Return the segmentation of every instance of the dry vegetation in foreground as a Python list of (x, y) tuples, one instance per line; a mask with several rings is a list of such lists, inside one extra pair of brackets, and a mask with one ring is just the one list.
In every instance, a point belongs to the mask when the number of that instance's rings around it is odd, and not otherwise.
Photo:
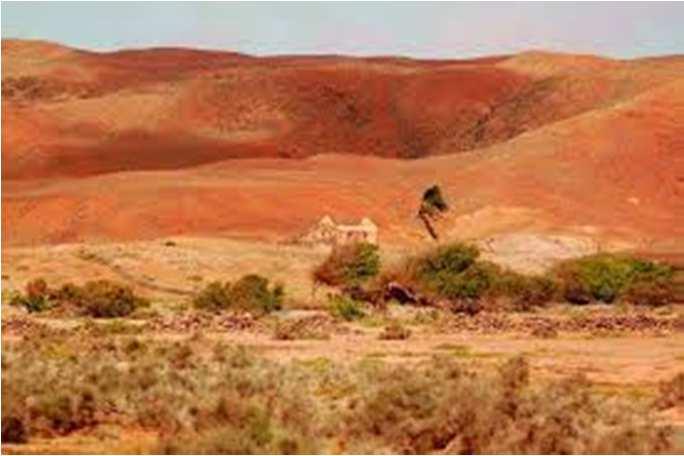
[(531, 381), (528, 365), (523, 358), (513, 358), (489, 368), (477, 368), (449, 357), (437, 357), (410, 367), (391, 365), (373, 359), (338, 365), (324, 358), (307, 361), (276, 362), (260, 358), (248, 350), (195, 336), (174, 342), (151, 341), (132, 336), (110, 336), (86, 337), (47, 332), (43, 336), (3, 344), (2, 442), (28, 442), (37, 437), (50, 438), (93, 431), (104, 425), (150, 430), (158, 437), (145, 451), (171, 453), (439, 452), (460, 453), (654, 453), (672, 450), (671, 429), (656, 424), (655, 409), (681, 399), (681, 378), (663, 387), (663, 398), (624, 399), (595, 391), (583, 378), (570, 378), (560, 381)]
[[(322, 340), (375, 324), (374, 342), (393, 347), (424, 332), (522, 332), (537, 338), (556, 338), (559, 332), (613, 334), (625, 331), (651, 331), (657, 334), (684, 330), (684, 320), (665, 305), (669, 302), (672, 272), (667, 266), (616, 255), (601, 255), (565, 262), (544, 276), (524, 276), (480, 260), (477, 248), (463, 244), (446, 245), (383, 270), (376, 247), (362, 244), (335, 250), (313, 274), (317, 281), (334, 289), (327, 297), (327, 312), (293, 317), (271, 314), (284, 306), (285, 288), (253, 273), (232, 282), (211, 282), (184, 303), (182, 312), (149, 310), (150, 304), (127, 286), (104, 280), (52, 288), (40, 279), (29, 282), (24, 293), (10, 297), (9, 304), (49, 318), (23, 317), (3, 320), (2, 334), (13, 336), (2, 345), (2, 444), (21, 445), (36, 439), (86, 435), (109, 425), (124, 430), (141, 429), (155, 436), (141, 451), (156, 453), (352, 453), (375, 452), (418, 453), (654, 453), (674, 451), (673, 431), (656, 418), (658, 411), (682, 405), (683, 373), (660, 385), (658, 396), (626, 397), (596, 389), (583, 377), (531, 380), (527, 360), (516, 357), (483, 365), (453, 356), (429, 354), (409, 363), (391, 364), (370, 356), (335, 362), (325, 358), (279, 362), (260, 357), (252, 351), (203, 336), (215, 331), (248, 331), (268, 334), (270, 343), (309, 339)], [(540, 309), (554, 301), (565, 301), (572, 305), (597, 302), (622, 304), (599, 314), (585, 312), (564, 316), (530, 313), (523, 318), (516, 312)], [(389, 311), (395, 302), (422, 307), (399, 318)], [(48, 323), (53, 317), (69, 317), (76, 326), (62, 327)], [(625, 312), (622, 303), (656, 311)], [(160, 332), (175, 332), (174, 338), (146, 338)], [(193, 337), (175, 337), (190, 332)]]

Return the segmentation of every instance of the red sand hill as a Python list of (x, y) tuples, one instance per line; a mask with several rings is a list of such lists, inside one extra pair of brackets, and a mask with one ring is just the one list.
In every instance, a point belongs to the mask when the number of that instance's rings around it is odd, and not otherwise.
[(47, 43), (3, 40), (2, 48), (3, 243), (18, 244), (99, 239), (136, 239), (178, 234), (239, 234), (279, 238), (295, 233), (325, 213), (345, 218), (370, 215), (389, 239), (408, 239), (415, 229), (415, 202), (426, 185), (438, 181), (457, 204), (444, 229), (461, 230), (469, 216), (476, 233), (532, 227), (551, 230), (570, 228), (625, 237), (656, 239), (684, 236), (684, 59), (678, 56), (627, 61), (537, 52), (475, 60), (423, 61), (390, 57), (361, 59), (335, 56), (258, 58), (232, 53), (171, 49), (89, 53)]

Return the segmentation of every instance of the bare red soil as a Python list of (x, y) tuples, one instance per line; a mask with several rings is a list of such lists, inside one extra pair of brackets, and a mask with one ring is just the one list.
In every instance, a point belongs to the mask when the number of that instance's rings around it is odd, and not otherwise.
[(148, 238), (179, 234), (230, 234), (282, 239), (301, 230), (325, 213), (341, 218), (372, 216), (386, 240), (410, 240), (422, 234), (414, 216), (418, 198), (424, 187), (436, 181), (444, 187), (455, 208), (440, 228), (454, 237), (523, 229), (564, 230), (650, 241), (684, 238), (684, 58), (676, 56), (627, 61), (536, 52), (474, 60), (425, 61), (388, 57), (362, 59), (338, 56), (258, 58), (234, 53), (172, 49), (131, 50), (104, 54), (79, 51), (47, 43), (3, 40), (2, 241), (9, 244)]

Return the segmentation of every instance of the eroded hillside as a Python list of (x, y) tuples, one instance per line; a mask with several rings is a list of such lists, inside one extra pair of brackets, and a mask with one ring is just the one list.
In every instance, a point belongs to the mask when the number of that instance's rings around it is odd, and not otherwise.
[(302, 231), (325, 213), (341, 219), (371, 217), (379, 224), (384, 241), (419, 241), (423, 233), (415, 218), (417, 199), (428, 184), (441, 183), (454, 207), (439, 228), (450, 237), (474, 237), (521, 230), (570, 231), (596, 236), (608, 235), (646, 242), (683, 237), (684, 58), (674, 57), (621, 61), (592, 57), (535, 52), (467, 61), (419, 61), (392, 57), (363, 59), (333, 56), (253, 57), (232, 53), (170, 49), (158, 49), (95, 54), (45, 43), (3, 41), (3, 242), (14, 244), (148, 238), (171, 235), (222, 234), (281, 239)]

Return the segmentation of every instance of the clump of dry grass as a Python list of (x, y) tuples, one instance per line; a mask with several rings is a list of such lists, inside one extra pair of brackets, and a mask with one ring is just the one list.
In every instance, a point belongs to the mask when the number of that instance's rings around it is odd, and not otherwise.
[(380, 340), (404, 340), (408, 339), (411, 335), (411, 330), (403, 325), (399, 321), (394, 321), (385, 327), (379, 336)]

